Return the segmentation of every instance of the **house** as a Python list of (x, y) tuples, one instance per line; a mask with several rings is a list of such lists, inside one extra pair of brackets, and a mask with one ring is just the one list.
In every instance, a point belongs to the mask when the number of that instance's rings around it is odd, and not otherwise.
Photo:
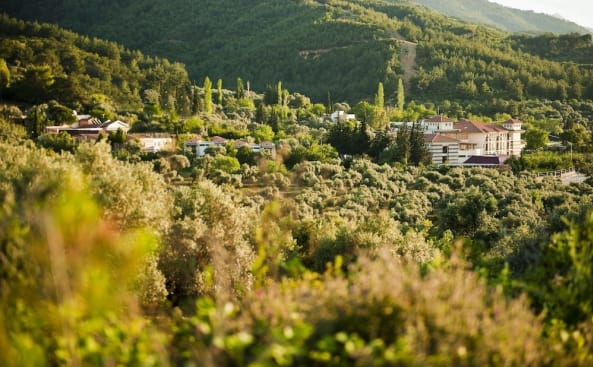
[(394, 133), (397, 134), (398, 131), (405, 126), (408, 130), (412, 129), (416, 123), (417, 122), (409, 121), (393, 121), (389, 123), (389, 130)]
[(206, 153), (206, 149), (207, 149), (215, 144), (211, 141), (205, 141), (200, 137), (198, 137), (184, 142), (184, 151), (191, 151), (194, 155), (199, 156), (204, 156)]
[(112, 121), (108, 120), (98, 126), (104, 131), (108, 133), (111, 132), (115, 132), (119, 130), (121, 130), (125, 133), (127, 133), (130, 129), (130, 125), (120, 120)]
[(219, 136), (214, 136), (209, 140), (202, 140), (202, 137), (197, 137), (188, 141), (184, 142), (184, 151), (190, 151), (197, 156), (201, 157), (205, 155), (208, 148), (216, 146), (223, 146), (227, 144), (227, 139)]
[(251, 143), (247, 142), (243, 140), (237, 140), (235, 143), (235, 147), (236, 149), (240, 149), (241, 147), (245, 147), (249, 148), (252, 152), (257, 153), (261, 152), (261, 147), (259, 144)]
[[(202, 140), (200, 137), (184, 142), (184, 150), (193, 152), (196, 156), (201, 157), (206, 155), (206, 149), (215, 146), (222, 146), (226, 144), (227, 140), (219, 136), (215, 136), (209, 141)], [(234, 146), (237, 150), (245, 146), (255, 153), (266, 153), (275, 158), (276, 150), (274, 142), (265, 141), (260, 144), (252, 143), (242, 140), (238, 140), (234, 142)]]
[[(501, 124), (487, 123), (462, 119), (456, 122), (446, 117), (436, 116), (420, 122), (425, 131), (425, 141), (433, 157), (433, 163), (438, 164), (495, 166), (500, 164), (493, 157), (499, 157), (506, 160), (511, 156), (519, 156), (525, 144), (521, 140), (521, 120), (511, 119), (506, 121)], [(469, 160), (473, 157), (490, 157), (481, 159)]]
[(128, 139), (133, 139), (138, 141), (142, 147), (143, 152), (150, 152), (155, 153), (161, 151), (170, 150), (174, 149), (174, 138), (167, 134), (160, 134), (157, 133), (153, 134), (127, 134)]
[(213, 143), (219, 146), (224, 146), (227, 142), (228, 141), (224, 138), (219, 136), (214, 136), (209, 140)]
[[(108, 120), (102, 123), (98, 118), (93, 117), (90, 115), (76, 115), (77, 120), (78, 121), (70, 125), (48, 126), (44, 128), (44, 133), (57, 134), (61, 132), (66, 132), (77, 139), (83, 135), (87, 136), (98, 135), (103, 132), (106, 133), (116, 132), (117, 130), (121, 130), (126, 134), (130, 129), (130, 125), (120, 120), (112, 121)], [(78, 139), (82, 141), (86, 139)]]
[(339, 121), (348, 121), (355, 120), (356, 116), (353, 114), (348, 114), (344, 111), (334, 111), (330, 116), (330, 120), (334, 123), (338, 122)]
[(261, 146), (261, 150), (266, 153), (272, 158), (275, 158), (276, 156), (276, 147), (274, 143), (269, 141), (264, 141), (260, 144)]
[(518, 120), (510, 120), (506, 121), (501, 125), (461, 119), (453, 125), (453, 130), (449, 131), (443, 131), (440, 133), (459, 140), (466, 145), (460, 148), (460, 158), (468, 158), (473, 155), (490, 155), (513, 156), (519, 156), (524, 146), (521, 140), (521, 122)]

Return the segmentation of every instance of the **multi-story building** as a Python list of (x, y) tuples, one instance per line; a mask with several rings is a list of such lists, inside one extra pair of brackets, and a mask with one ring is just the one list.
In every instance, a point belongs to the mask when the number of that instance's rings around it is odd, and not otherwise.
[(501, 124), (479, 122), (462, 119), (456, 122), (446, 117), (436, 116), (420, 122), (425, 131), (425, 140), (433, 157), (433, 163), (438, 164), (463, 165), (472, 157), (479, 156), (496, 156), (501, 157), (500, 162), (511, 156), (519, 156), (524, 145), (521, 139), (521, 121), (514, 119), (507, 120)]

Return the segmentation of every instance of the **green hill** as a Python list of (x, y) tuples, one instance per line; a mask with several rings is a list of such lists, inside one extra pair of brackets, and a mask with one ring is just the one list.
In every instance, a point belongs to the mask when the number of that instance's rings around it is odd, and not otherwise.
[(285, 0), (201, 1), (173, 0), (165, 2), (153, 0), (118, 1), (90, 0), (83, 6), (72, 0), (30, 0), (25, 3), (7, 0), (0, 4), (0, 9), (24, 18), (54, 22), (85, 34), (115, 40), (130, 48), (184, 63), (192, 79), (199, 85), (206, 75), (212, 80), (223, 79), (225, 86), (232, 85), (238, 76), (249, 82), (253, 90), (261, 90), (280, 79), (288, 89), (306, 94), (318, 101), (326, 101), (329, 93), (334, 101), (345, 100), (351, 102), (372, 98), (380, 81), (384, 83), (387, 101), (394, 99), (398, 78), (406, 80), (406, 97), (410, 98), (437, 101), (444, 99), (490, 101), (496, 99), (548, 98), (552, 99), (593, 98), (593, 81), (591, 67), (571, 62), (582, 62), (592, 47), (590, 41), (562, 64), (528, 45), (530, 38), (511, 38), (510, 34), (492, 28), (463, 23), (407, 2), (388, 2), (380, 0)]
[(576, 32), (579, 33), (590, 33), (590, 30), (569, 21), (545, 14), (509, 8), (486, 0), (450, 0), (446, 1), (438, 0), (413, 0), (411, 1), (439, 12), (468, 22), (489, 25), (511, 32), (550, 33), (563, 34)]
[[(4, 61), (7, 67), (8, 85), (0, 85), (1, 98), (30, 105), (45, 102), (52, 99), (75, 108), (92, 109), (94, 104), (110, 105), (114, 105), (123, 110), (127, 109), (136, 110), (143, 108), (142, 93), (147, 90), (155, 90), (162, 106), (174, 107), (177, 111), (182, 113), (190, 110), (191, 90), (188, 75), (183, 65), (152, 57), (147, 57), (138, 51), (131, 51), (115, 43), (80, 35), (61, 29), (54, 25), (25, 22), (0, 14), (0, 60)], [(175, 99), (175, 105), (168, 105), (170, 99)]]

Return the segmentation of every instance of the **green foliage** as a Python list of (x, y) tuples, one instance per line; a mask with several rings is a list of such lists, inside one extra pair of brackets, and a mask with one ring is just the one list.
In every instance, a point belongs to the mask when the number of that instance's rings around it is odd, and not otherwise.
[(104, 94), (120, 109), (135, 109), (141, 106), (141, 92), (150, 89), (155, 90), (159, 105), (166, 106), (170, 96), (176, 100), (175, 107), (179, 113), (185, 114), (189, 113), (189, 79), (185, 68), (180, 64), (144, 56), (140, 52), (127, 50), (117, 44), (76, 34), (61, 29), (54, 25), (26, 23), (4, 15), (0, 17), (0, 59), (4, 59), (9, 69), (11, 83), (8, 89), (2, 92), (2, 97), (33, 104), (39, 104), (53, 99), (62, 104), (76, 108), (85, 107), (92, 109), (93, 102), (90, 97), (94, 94)]
[[(266, 85), (282, 80), (282, 87), (300, 91), (318, 101), (325, 100), (329, 92), (334, 100), (357, 101), (374, 97), (378, 79), (389, 90), (397, 90), (400, 78), (406, 81), (408, 99), (423, 99), (491, 102), (492, 98), (513, 99), (547, 98), (559, 99), (592, 97), (590, 57), (592, 47), (586, 36), (547, 36), (541, 39), (531, 36), (513, 36), (490, 28), (463, 23), (405, 2), (353, 1), (334, 0), (289, 3), (278, 0), (264, 0), (230, 6), (225, 2), (207, 2), (199, 5), (180, 1), (147, 5), (141, 0), (118, 6), (118, 12), (102, 17), (89, 17), (86, 12), (105, 14), (105, 6), (96, 0), (90, 1), (80, 15), (66, 4), (54, 1), (37, 6), (5, 5), (24, 18), (58, 20), (79, 31), (116, 40), (130, 48), (184, 62), (195, 81), (209, 75), (222, 80), (234, 80), (239, 73), (243, 79), (237, 84), (236, 99), (244, 98), (243, 80), (248, 80), (254, 89), (264, 90)], [(176, 97), (178, 113), (188, 113), (192, 97), (181, 65), (156, 62), (152, 65), (116, 45), (90, 41), (89, 51), (107, 57), (109, 61), (81, 60), (72, 49), (67, 53), (68, 73), (86, 68), (89, 74), (100, 81), (102, 88), (118, 102), (131, 91), (128, 101), (138, 104), (138, 93), (147, 88), (158, 89), (163, 107), (170, 96)], [(51, 52), (39, 52), (57, 77), (63, 67), (53, 64), (60, 59)], [(123, 28), (139, 11), (143, 14), (141, 24), (133, 29)], [(61, 79), (67, 90), (86, 88), (86, 79), (74, 83)], [(16, 50), (2, 56), (11, 68)], [(193, 37), (202, 29), (212, 30), (208, 37)], [(124, 71), (128, 67), (145, 75), (143, 79)], [(5, 49), (21, 50), (23, 46), (12, 42)], [(488, 6), (472, 5), (471, 8), (488, 9)], [(56, 29), (44, 31), (55, 35)], [(108, 85), (113, 81), (120, 89)], [(282, 98), (283, 88), (276, 96)], [(556, 62), (560, 58), (568, 64)], [(551, 50), (552, 55), (540, 50)], [(547, 29), (556, 32), (557, 27)]]
[(405, 95), (403, 82), (401, 78), (399, 80), (398, 78), (397, 98), (397, 106), (396, 106), (399, 111), (403, 111), (405, 102)]
[[(526, 172), (517, 176), (500, 170), (378, 165), (365, 158), (355, 158), (342, 165), (332, 147), (294, 138), (282, 142), (278, 155), (305, 159), (286, 172), (280, 160), (261, 159), (258, 166), (237, 166), (241, 150), (194, 160), (174, 154), (160, 156), (153, 164), (116, 161), (106, 143), (82, 144), (72, 153), (55, 153), (28, 142), (23, 129), (0, 120), (0, 269), (0, 322), (0, 360), (3, 365), (37, 364), (126, 365), (418, 365), (587, 365), (592, 359), (591, 261), (593, 190), (587, 183), (567, 186), (551, 178), (539, 179)], [(371, 148), (380, 153), (394, 142), (388, 133), (378, 132), (369, 140)], [(262, 178), (263, 190), (240, 186), (239, 174)], [(192, 183), (169, 180), (170, 172), (191, 170), (194, 179)], [(339, 128), (356, 132), (361, 126), (353, 123)], [(203, 178), (205, 174), (224, 184), (218, 185)], [(233, 175), (219, 170), (228, 164)], [(454, 237), (466, 237), (455, 246)]]
[(222, 83), (223, 85), (222, 79), (218, 79), (217, 82), (217, 104), (222, 106), (224, 97), (222, 89)]
[(525, 148), (529, 150), (537, 150), (542, 148), (546, 146), (549, 140), (548, 136), (548, 132), (542, 129), (537, 128), (533, 127), (528, 129), (524, 135), (525, 140), (526, 144)]
[(384, 95), (384, 90), (383, 83), (380, 82), (378, 85), (374, 103), (375, 107), (380, 110), (384, 109), (385, 100)]
[(0, 307), (0, 318), (3, 326), (0, 332), (0, 363), (7, 366), (63, 364), (100, 365), (111, 363), (156, 365), (166, 362), (158, 346), (167, 338), (138, 312), (139, 298), (132, 290), (147, 255), (155, 249), (156, 239), (143, 230), (124, 229), (120, 232), (103, 217), (103, 210), (95, 201), (91, 193), (92, 179), (73, 161), (72, 156), (49, 155), (29, 144), (15, 146), (13, 141), (1, 141), (0, 148), (3, 157), (0, 178), (0, 193), (3, 203), (0, 216), (0, 251), (2, 262), (0, 273), (0, 285), (3, 301)]
[(339, 121), (329, 129), (327, 138), (327, 142), (333, 146), (341, 155), (360, 155), (367, 151), (370, 144), (370, 135), (366, 123), (359, 124), (352, 122), (347, 122)]
[(38, 137), (37, 141), (39, 145), (47, 149), (53, 150), (56, 152), (69, 152), (73, 153), (76, 149), (79, 143), (71, 137), (71, 135), (65, 132), (61, 132), (57, 134), (44, 134)]
[(0, 101), (10, 83), (10, 70), (9, 70), (5, 60), (4, 59), (0, 59)]
[(253, 130), (254, 131), (250, 134), (255, 138), (256, 142), (269, 141), (275, 140), (274, 139), (274, 132), (270, 126), (268, 125), (259, 125)]
[(220, 170), (227, 173), (233, 173), (238, 171), (240, 167), (239, 161), (234, 157), (219, 155), (214, 160), (211, 164), (211, 169), (216, 170)]
[[(207, 322), (208, 328), (189, 328), (205, 330), (220, 330), (223, 325), (248, 325), (247, 329), (238, 327), (227, 329), (221, 342), (212, 346), (220, 351), (218, 363), (223, 363), (228, 358), (236, 363), (252, 363), (260, 365), (413, 365), (417, 362), (440, 365), (462, 364), (475, 365), (502, 365), (502, 361), (524, 365), (538, 364), (544, 361), (544, 339), (539, 337), (541, 328), (538, 321), (530, 314), (524, 301), (518, 300), (507, 303), (501, 293), (488, 291), (476, 276), (457, 265), (431, 272), (425, 277), (421, 277), (416, 267), (402, 264), (383, 253), (374, 261), (364, 257), (350, 270), (351, 278), (341, 274), (338, 260), (321, 278), (307, 273), (302, 278), (293, 280), (287, 279), (278, 285), (265, 288), (239, 305), (227, 306), (230, 311), (225, 318)], [(398, 280), (388, 284), (384, 278)], [(234, 339), (243, 343), (229, 343)]]
[(570, 326), (574, 326), (584, 321), (589, 321), (593, 312), (593, 302), (591, 298), (593, 275), (591, 264), (593, 263), (593, 214), (589, 213), (581, 223), (572, 223), (569, 230), (554, 236), (551, 244), (546, 248), (541, 262), (529, 279), (529, 290), (540, 307), (546, 310), (548, 318), (561, 320)]
[(212, 83), (211, 81), (207, 76), (204, 81), (204, 86), (203, 84), (204, 92), (204, 112), (208, 113), (212, 113)]

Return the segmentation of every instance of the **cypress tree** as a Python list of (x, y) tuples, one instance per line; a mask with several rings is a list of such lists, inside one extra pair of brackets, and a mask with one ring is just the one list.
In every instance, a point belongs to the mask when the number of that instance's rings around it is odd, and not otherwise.
[(404, 86), (403, 82), (401, 78), (400, 77), (398, 81), (397, 100), (397, 107), (399, 111), (403, 111), (405, 102)]
[(208, 76), (206, 77), (204, 81), (204, 112), (208, 113), (212, 113), (212, 83)]
[(384, 108), (384, 90), (383, 83), (381, 82), (379, 82), (377, 90), (377, 94), (375, 96), (375, 106), (378, 108), (376, 109), (383, 110)]
[(278, 97), (277, 101), (277, 105), (281, 106), (282, 105), (284, 104), (282, 102), (283, 98), (282, 82), (278, 80), (277, 86), (277, 97)]
[(236, 93), (236, 98), (239, 99), (243, 98), (245, 95), (244, 86), (243, 82), (241, 78), (237, 78)]
[(222, 105), (223, 101), (222, 84), (222, 79), (218, 79), (217, 82), (217, 103), (218, 105)]

